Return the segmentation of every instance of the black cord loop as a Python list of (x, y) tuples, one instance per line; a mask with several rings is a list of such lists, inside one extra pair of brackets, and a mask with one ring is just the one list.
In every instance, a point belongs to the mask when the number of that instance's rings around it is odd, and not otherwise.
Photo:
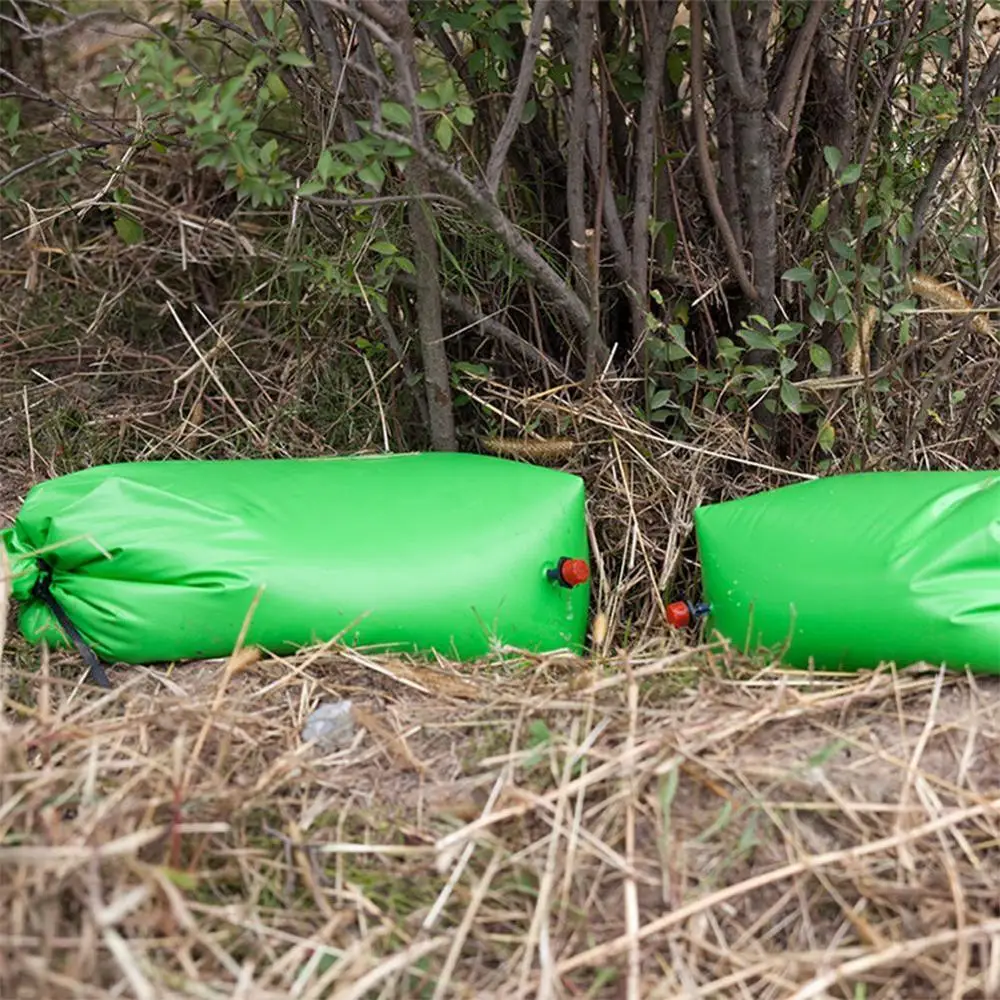
[(63, 609), (55, 599), (51, 592), (52, 568), (40, 560), (40, 575), (32, 591), (32, 596), (44, 603), (56, 619), (66, 635), (74, 645), (87, 667), (90, 678), (102, 688), (110, 689), (111, 685), (103, 666), (93, 650), (88, 646)]

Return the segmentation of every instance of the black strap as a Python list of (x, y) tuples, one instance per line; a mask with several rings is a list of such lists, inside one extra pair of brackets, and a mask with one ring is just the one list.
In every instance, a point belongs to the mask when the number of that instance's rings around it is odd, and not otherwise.
[(40, 566), (41, 572), (39, 578), (32, 591), (33, 596), (43, 602), (55, 617), (66, 635), (72, 642), (86, 665), (91, 679), (101, 687), (107, 689), (111, 688), (106, 672), (97, 656), (84, 640), (67, 615), (51, 593), (52, 569), (42, 562)]

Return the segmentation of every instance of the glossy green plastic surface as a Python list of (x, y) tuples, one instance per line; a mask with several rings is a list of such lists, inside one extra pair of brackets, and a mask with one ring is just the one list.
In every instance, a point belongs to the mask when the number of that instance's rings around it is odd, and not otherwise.
[(45, 482), (32, 489), (3, 541), (12, 560), (14, 597), (21, 603), (20, 628), (29, 641), (67, 646), (49, 610), (30, 593), (39, 576), (38, 554), (53, 568), (51, 592), (89, 645), (104, 661), (134, 664), (225, 656), (232, 652), (247, 616), (252, 614), (245, 642), (279, 653), (332, 639), (369, 649), (432, 652), (462, 659), (478, 657), (504, 645), (533, 651), (582, 650), (586, 629), (590, 583), (567, 589), (546, 578), (560, 557), (589, 559), (584, 484), (578, 477), (550, 469), (485, 456), (433, 453), (426, 454), (296, 460), (166, 461), (94, 467)]
[(823, 478), (695, 510), (694, 520), (702, 565), (704, 600), (711, 605), (706, 635), (715, 631), (743, 651), (784, 650), (783, 662), (790, 666), (837, 670), (873, 668), (886, 661), (902, 667), (919, 663), (1000, 674), (1000, 471), (866, 473)]

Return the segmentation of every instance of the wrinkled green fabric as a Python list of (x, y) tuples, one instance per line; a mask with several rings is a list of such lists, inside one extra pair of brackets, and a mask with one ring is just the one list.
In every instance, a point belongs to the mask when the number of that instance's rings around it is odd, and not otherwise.
[(38, 575), (38, 552), (52, 569), (51, 591), (87, 643), (107, 662), (147, 663), (229, 655), (249, 617), (245, 642), (279, 653), (335, 638), (352, 645), (472, 659), (504, 645), (543, 652), (560, 649), (582, 650), (586, 629), (590, 584), (567, 590), (545, 576), (561, 557), (589, 559), (583, 480), (558, 471), (485, 456), (434, 453), (331, 459), (143, 462), (90, 468), (33, 487), (3, 542), (11, 559), (22, 633), (31, 641), (67, 645), (48, 609), (30, 594)]
[(901, 667), (921, 663), (1000, 674), (1000, 471), (866, 473), (823, 478), (695, 510), (695, 526), (702, 566), (704, 599), (712, 608), (706, 625), (743, 651), (784, 650), (782, 661), (790, 666), (837, 670), (867, 668), (891, 661)]

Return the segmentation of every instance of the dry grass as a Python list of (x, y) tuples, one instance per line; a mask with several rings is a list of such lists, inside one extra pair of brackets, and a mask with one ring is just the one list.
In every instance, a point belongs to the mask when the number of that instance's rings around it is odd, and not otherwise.
[[(277, 662), (241, 650), (229, 663), (190, 664), (170, 671), (118, 668), (109, 694), (78, 684), (79, 663), (30, 652), (16, 636), (7, 641), (0, 736), (0, 997), (23, 998), (528, 997), (987, 998), (1000, 996), (1000, 681), (888, 668), (857, 677), (792, 673), (663, 634), (661, 599), (694, 581), (689, 518), (696, 503), (790, 480), (737, 435), (711, 427), (702, 442), (672, 442), (628, 414), (611, 384), (581, 400), (571, 385), (529, 398), (484, 380), (468, 392), (521, 441), (559, 426), (578, 446), (558, 461), (587, 479), (595, 566), (595, 653), (590, 659), (528, 658), (521, 666), (422, 664), (325, 648)], [(300, 741), (307, 714), (322, 700), (350, 698), (358, 730), (350, 747), (326, 754)], [(8, 518), (31, 475), (26, 473), (3, 497)]]
[[(47, 657), (29, 679), (8, 666), (8, 695), (0, 731), (0, 994), (4, 997), (461, 997), (994, 997), (1000, 995), (1000, 705), (994, 680), (889, 672), (839, 679), (750, 671), (710, 650), (666, 651), (652, 644), (612, 661), (532, 661), (524, 677), (426, 667), (321, 650), (293, 661), (192, 665), (165, 675), (141, 669), (118, 673), (112, 694), (71, 684)], [(324, 755), (299, 741), (305, 717), (321, 698), (351, 698), (359, 725), (351, 747)]]

